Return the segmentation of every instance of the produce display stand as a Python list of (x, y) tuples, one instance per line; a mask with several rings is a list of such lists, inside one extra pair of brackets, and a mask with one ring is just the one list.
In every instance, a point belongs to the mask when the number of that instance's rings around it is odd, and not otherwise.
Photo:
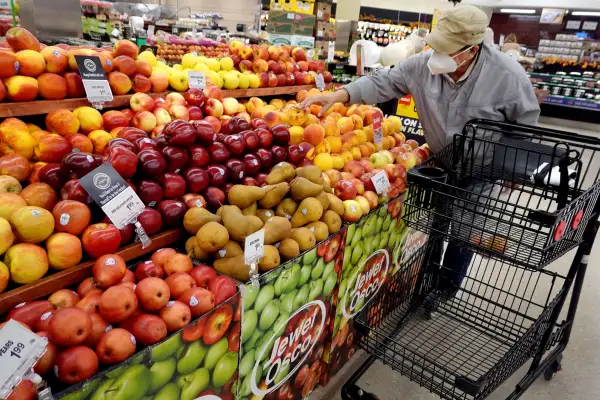
[[(376, 359), (441, 397), (447, 399), (484, 399), (527, 362), (531, 362), (529, 369), (508, 398), (517, 399), (542, 373), (548, 381), (561, 369), (562, 354), (568, 344), (592, 247), (598, 230), (600, 182), (597, 170), (589, 167), (600, 148), (598, 139), (577, 134), (484, 120), (468, 122), (462, 134), (455, 135), (454, 142), (420, 166), (409, 172), (410, 189), (406, 197), (404, 218), (408, 225), (430, 235), (427, 245), (417, 252), (409, 266), (409, 275), (395, 274), (386, 291), (382, 291), (355, 317), (355, 326), (359, 334), (359, 345), (371, 355), (342, 389), (342, 398), (373, 399), (378, 397), (361, 389), (356, 383)], [(440, 263), (439, 257), (444, 240), (472, 250), (475, 255), (467, 271), (457, 272)], [(570, 252), (572, 259), (568, 272), (564, 275), (547, 266)], [(568, 299), (569, 306), (561, 323), (558, 319)], [(549, 168), (543, 172), (536, 170), (544, 163)], [(415, 273), (417, 280), (404, 278)]]

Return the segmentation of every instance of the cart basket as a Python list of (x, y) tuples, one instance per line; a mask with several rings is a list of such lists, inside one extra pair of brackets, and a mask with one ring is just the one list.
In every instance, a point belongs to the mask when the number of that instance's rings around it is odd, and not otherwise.
[(418, 230), (472, 247), (491, 256), (534, 269), (540, 269), (580, 244), (586, 226), (595, 216), (595, 207), (600, 191), (600, 157), (596, 157), (600, 148), (600, 140), (586, 136), (528, 126), (482, 120), (474, 120), (467, 123), (462, 133), (455, 135), (452, 143), (408, 173), (409, 189), (406, 196), (404, 218), (408, 225)]

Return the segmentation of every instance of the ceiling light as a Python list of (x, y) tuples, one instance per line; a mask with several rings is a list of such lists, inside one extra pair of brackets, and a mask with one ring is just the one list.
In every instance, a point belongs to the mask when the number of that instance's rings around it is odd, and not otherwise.
[(600, 12), (594, 11), (574, 11), (570, 14), (572, 15), (577, 16), (600, 16)]
[(505, 13), (522, 14), (535, 14), (537, 10), (533, 9), (500, 9), (501, 13)]

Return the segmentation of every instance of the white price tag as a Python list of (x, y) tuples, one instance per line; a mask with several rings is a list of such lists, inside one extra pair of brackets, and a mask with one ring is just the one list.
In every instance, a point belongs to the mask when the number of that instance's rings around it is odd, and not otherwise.
[(39, 336), (28, 330), (15, 320), (10, 320), (0, 331), (0, 366), (0, 398), (5, 398), (15, 385), (19, 383), (24, 375), (32, 368), (39, 358), (45, 351), (47, 342)]
[(138, 215), (142, 212), (145, 206), (139, 197), (131, 187), (127, 186), (128, 187), (103, 206), (101, 208), (109, 218), (114, 225), (119, 229), (123, 228), (134, 221)]
[(192, 39), (195, 40), (196, 40), (197, 34), (197, 29), (194, 27), (192, 30)]
[(151, 241), (152, 241), (148, 235), (145, 231), (143, 227), (140, 223), (136, 221), (135, 224), (135, 229), (137, 236), (138, 240), (142, 243), (142, 249), (144, 249), (150, 245)]
[(315, 76), (315, 80), (316, 86), (321, 91), (325, 89), (325, 84), (324, 80), (323, 75), (319, 73)]
[(113, 97), (111, 89), (108, 81), (104, 80), (83, 80), (83, 83), (87, 98), (90, 103), (104, 103), (113, 101)]
[(327, 60), (328, 62), (332, 62), (334, 61), (335, 51), (335, 41), (330, 41), (329, 43), (329, 47), (327, 56)]
[(383, 136), (381, 125), (381, 117), (378, 112), (373, 118), (374, 141), (375, 144), (378, 144), (382, 142)]
[(264, 255), (264, 229), (262, 229), (246, 237), (245, 241), (244, 256), (244, 262), (248, 265), (257, 263)]
[(390, 187), (391, 186), (386, 173), (384, 172), (386, 171), (381, 171), (375, 175), (371, 178), (371, 180), (377, 193), (377, 194), (382, 195), (387, 193)]
[(147, 30), (147, 36), (149, 37), (154, 35), (155, 30), (155, 26), (153, 25), (149, 25), (148, 29)]
[(188, 71), (188, 74), (189, 88), (193, 88), (204, 89), (206, 85), (206, 76), (204, 72), (196, 71)]

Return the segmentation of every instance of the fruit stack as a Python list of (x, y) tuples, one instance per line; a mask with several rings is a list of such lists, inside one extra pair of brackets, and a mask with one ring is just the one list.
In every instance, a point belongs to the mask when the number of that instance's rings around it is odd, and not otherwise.
[(162, 59), (169, 63), (180, 63), (186, 54), (201, 54), (208, 58), (222, 58), (230, 55), (230, 47), (225, 43), (218, 43), (206, 40), (202, 40), (202, 42), (197, 44), (179, 43), (158, 43), (156, 53), (159, 59)]
[(193, 235), (186, 243), (186, 251), (197, 259), (203, 261), (215, 260), (212, 265), (217, 271), (245, 282), (249, 279), (251, 267), (244, 262), (244, 246), (246, 237), (264, 228), (264, 255), (258, 263), (258, 272), (266, 272), (277, 268), (283, 260), (289, 260), (314, 247), (316, 243), (324, 240), (331, 234), (338, 232), (342, 225), (341, 217), (345, 211), (341, 200), (332, 194), (329, 186), (318, 167), (310, 166), (295, 168), (290, 163), (282, 162), (275, 166), (265, 180), (265, 185), (261, 187), (241, 185), (234, 185), (228, 192), (227, 196), (229, 205), (224, 205), (214, 214), (203, 208), (193, 208), (187, 211), (184, 220), (184, 226), (189, 233)]
[[(6, 321), (14, 319), (39, 335), (49, 339), (46, 351), (34, 368), (35, 372), (43, 376), (53, 371), (62, 383), (74, 384), (90, 378), (98, 371), (100, 365), (107, 366), (122, 362), (133, 355), (141, 347), (151, 346), (164, 340), (169, 333), (178, 331), (188, 325), (192, 320), (210, 312), (217, 306), (234, 296), (237, 291), (235, 283), (228, 277), (218, 276), (212, 268), (205, 266), (194, 267), (190, 258), (170, 248), (165, 248), (155, 252), (149, 260), (138, 265), (135, 271), (129, 270), (121, 256), (114, 254), (107, 254), (99, 258), (93, 266), (93, 276), (81, 282), (76, 292), (68, 289), (58, 290), (47, 299), (20, 304), (7, 314)], [(227, 323), (219, 336), (209, 330), (200, 333), (206, 345), (212, 345), (221, 339), (236, 311), (226, 305)], [(184, 341), (188, 342), (201, 338), (192, 331), (183, 334)], [(187, 371), (179, 371), (182, 375), (193, 371)]]

